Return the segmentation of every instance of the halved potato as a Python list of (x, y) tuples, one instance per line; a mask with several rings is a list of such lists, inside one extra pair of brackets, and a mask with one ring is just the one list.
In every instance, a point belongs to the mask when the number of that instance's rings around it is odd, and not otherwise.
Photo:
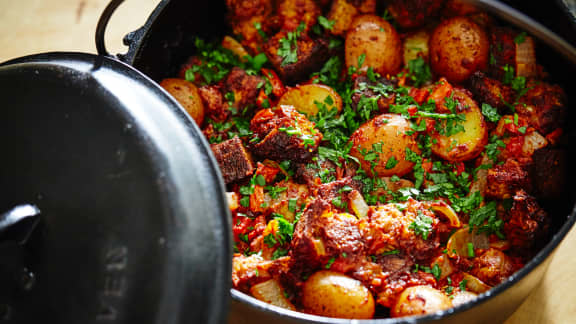
[(460, 121), (457, 123), (465, 129), (450, 136), (442, 135), (438, 132), (433, 133), (433, 139), (432, 152), (446, 160), (453, 162), (465, 161), (475, 158), (481, 153), (488, 141), (488, 135), (486, 123), (480, 109), (474, 100), (465, 92), (459, 89), (454, 89), (452, 98), (458, 102), (456, 110), (456, 114), (464, 114), (465, 121)]
[(330, 317), (356, 319), (370, 319), (374, 316), (375, 306), (373, 297), (369, 290), (359, 281), (340, 273), (332, 271), (321, 270), (311, 275), (302, 287), (302, 303), (306, 311), (318, 315)]
[[(490, 244), (488, 236), (484, 234), (478, 234), (475, 232), (470, 232), (469, 228), (466, 227), (459, 230), (454, 233), (449, 239), (447, 245), (448, 255), (453, 258), (460, 257), (466, 258), (475, 255), (475, 249), (488, 249), (490, 246)], [(469, 253), (472, 252), (473, 254)]]
[(282, 307), (291, 310), (296, 310), (293, 304), (288, 300), (284, 294), (284, 290), (280, 283), (276, 279), (273, 279), (257, 284), (251, 287), (250, 291), (253, 296), (258, 299), (276, 306)]
[(403, 57), (402, 54), (402, 42), (397, 32), (392, 25), (380, 17), (373, 15), (362, 15), (355, 18), (346, 36), (345, 45), (345, 60), (347, 68), (352, 67), (358, 67), (360, 56), (365, 55), (364, 61), (359, 71), (366, 71), (370, 66), (376, 72), (382, 75), (395, 74), (399, 72), (402, 66)]
[(454, 18), (443, 20), (432, 33), (429, 43), (430, 49), (430, 63), (433, 71), (440, 76), (446, 77), (450, 82), (459, 83), (464, 81), (470, 77), (475, 71), (482, 70), (487, 66), (490, 46), (488, 38), (483, 28), (467, 17), (454, 17)]
[(197, 87), (192, 83), (182, 79), (168, 78), (161, 81), (160, 85), (167, 91), (180, 103), (199, 126), (203, 123), (205, 111), (204, 106)]
[(285, 105), (292, 106), (299, 112), (307, 115), (308, 116), (315, 116), (319, 111), (318, 104), (324, 104), (327, 110), (337, 109), (339, 113), (342, 109), (342, 100), (338, 93), (330, 87), (322, 84), (307, 84), (305, 85), (298, 85), (295, 87), (288, 90), (279, 100), (278, 105)]
[(401, 293), (393, 307), (391, 309), (391, 316), (396, 317), (418, 315), (432, 313), (446, 309), (451, 308), (452, 304), (451, 300), (444, 294), (440, 291), (429, 286), (414, 286), (406, 289)]
[(350, 140), (352, 143), (350, 154), (359, 160), (364, 171), (371, 175), (375, 174), (381, 177), (396, 175), (400, 177), (408, 173), (413, 169), (414, 163), (410, 161), (406, 160), (406, 149), (408, 148), (414, 152), (419, 153), (418, 146), (416, 140), (416, 135), (412, 130), (410, 123), (407, 119), (400, 115), (392, 114), (383, 114), (374, 118), (361, 126), (351, 135)]

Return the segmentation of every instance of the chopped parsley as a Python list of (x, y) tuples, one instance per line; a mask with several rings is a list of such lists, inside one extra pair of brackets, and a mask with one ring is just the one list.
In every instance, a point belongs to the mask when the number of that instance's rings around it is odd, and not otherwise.
[(423, 214), (421, 213), (423, 212), (418, 211), (418, 214), (413, 222), (410, 224), (409, 229), (411, 229), (416, 233), (414, 234), (419, 235), (425, 240), (427, 240), (429, 236), (432, 229), (433, 219), (430, 217)]
[(281, 66), (284, 67), (284, 66), (296, 63), (298, 60), (298, 39), (305, 28), (304, 21), (297, 27), (296, 31), (288, 32), (285, 38), (280, 39), (279, 46), (277, 54), (282, 58)]
[(418, 58), (410, 60), (408, 64), (409, 73), (408, 76), (413, 83), (415, 87), (419, 88), (419, 87), (428, 82), (432, 79), (432, 74), (429, 66), (426, 62), (422, 57), (418, 57)]
[(487, 120), (491, 122), (496, 123), (500, 120), (501, 116), (498, 114), (498, 110), (490, 105), (485, 103), (483, 103), (481, 107), (482, 113), (486, 118)]

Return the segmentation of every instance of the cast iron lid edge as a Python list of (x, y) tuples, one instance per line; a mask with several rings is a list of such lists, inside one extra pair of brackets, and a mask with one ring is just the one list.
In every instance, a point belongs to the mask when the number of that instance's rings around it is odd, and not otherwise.
[[(146, 141), (159, 165), (164, 167), (158, 181), (168, 182), (167, 192), (175, 198), (174, 218), (180, 220), (172, 238), (166, 237), (167, 241), (173, 240), (178, 243), (176, 251), (170, 251), (163, 281), (176, 291), (181, 304), (161, 302), (170, 298), (160, 298), (158, 319), (169, 318), (165, 323), (187, 323), (194, 315), (184, 302), (187, 294), (185, 287), (190, 286), (190, 281), (203, 280), (211, 283), (214, 293), (206, 298), (213, 300), (211, 309), (203, 309), (210, 323), (224, 323), (227, 316), (231, 283), (231, 257), (232, 245), (230, 217), (225, 196), (225, 188), (218, 165), (207, 143), (198, 127), (177, 101), (155, 82), (129, 65), (108, 57), (84, 53), (66, 52), (53, 52), (27, 56), (0, 63), (0, 75), (3, 69), (20, 69), (25, 73), (33, 69), (36, 74), (46, 69), (61, 72), (62, 82), (80, 82), (84, 79), (93, 79), (122, 104), (122, 113), (132, 118), (136, 126), (144, 130)], [(195, 268), (192, 259), (180, 257), (192, 247), (204, 255), (217, 255), (218, 262), (202, 266), (211, 268), (208, 277), (191, 278)], [(202, 206), (191, 205), (189, 197), (200, 197)], [(155, 106), (142, 101), (145, 97), (154, 98)], [(192, 232), (208, 234), (200, 236), (184, 235)], [(206, 241), (206, 235), (217, 239)], [(174, 276), (184, 282), (171, 280)], [(201, 217), (210, 222), (204, 224)], [(34, 75), (29, 75), (32, 83)], [(164, 289), (164, 296), (169, 289)]]

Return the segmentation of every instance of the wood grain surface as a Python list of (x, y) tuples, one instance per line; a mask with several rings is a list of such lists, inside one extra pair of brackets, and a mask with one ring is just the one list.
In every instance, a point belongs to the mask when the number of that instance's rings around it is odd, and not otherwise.
[[(43, 52), (56, 51), (68, 51), (95, 52), (94, 35), (98, 18), (109, 0), (0, 0), (0, 62), (16, 57)], [(576, 230), (572, 230), (558, 249), (542, 282), (530, 295), (521, 307), (507, 320), (505, 324), (536, 323), (576, 323)], [(123, 35), (141, 26), (160, 0), (127, 0), (118, 10), (111, 20), (106, 37), (108, 50), (112, 53), (125, 53), (126, 49), (122, 42)]]

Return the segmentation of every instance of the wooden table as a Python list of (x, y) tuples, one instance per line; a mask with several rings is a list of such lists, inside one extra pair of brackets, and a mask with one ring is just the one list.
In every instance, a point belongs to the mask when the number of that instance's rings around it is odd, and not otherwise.
[[(50, 51), (70, 51), (95, 52), (94, 35), (97, 19), (109, 0), (0, 0), (0, 62), (24, 55)], [(531, 294), (521, 307), (506, 323), (510, 324), (531, 323), (576, 323), (576, 229), (572, 231), (558, 249), (553, 259), (549, 270), (541, 283)], [(139, 28), (160, 0), (128, 0), (118, 10), (111, 20), (107, 34), (107, 47), (111, 53), (122, 53), (126, 51), (121, 38), (128, 32)]]

